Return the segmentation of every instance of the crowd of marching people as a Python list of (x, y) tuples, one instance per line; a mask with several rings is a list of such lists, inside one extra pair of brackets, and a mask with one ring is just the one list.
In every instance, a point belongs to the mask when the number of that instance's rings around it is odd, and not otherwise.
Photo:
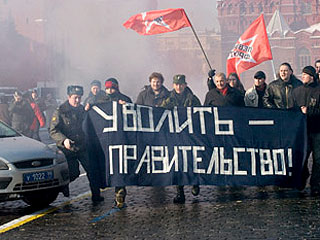
[[(95, 104), (115, 101), (121, 104), (132, 103), (131, 98), (123, 94), (120, 90), (118, 79), (110, 78), (104, 82), (104, 92), (101, 83), (98, 79), (91, 82), (89, 96), (81, 103), (81, 99), (83, 95), (83, 87), (75, 85), (68, 86), (67, 91), (68, 99), (53, 112), (52, 107), (56, 108), (56, 102), (52, 101), (52, 97), (48, 96), (47, 101), (40, 101), (35, 90), (28, 96), (24, 96), (19, 92), (14, 93), (14, 100), (5, 108), (6, 103), (0, 102), (0, 119), (10, 125), (23, 134), (39, 140), (39, 127), (44, 127), (46, 119), (51, 121), (49, 132), (52, 139), (56, 141), (57, 145), (64, 153), (67, 159), (70, 173), (70, 181), (74, 181), (80, 175), (79, 162), (84, 167), (88, 177), (92, 194), (92, 201), (96, 203), (104, 200), (100, 193), (100, 183), (95, 177), (95, 169), (90, 164), (90, 157), (86, 151), (85, 135), (81, 126), (86, 114)], [(308, 167), (308, 158), (311, 152), (313, 153), (313, 162), (310, 183), (312, 195), (320, 196), (320, 127), (318, 123), (320, 119), (320, 87), (319, 82), (320, 60), (315, 62), (315, 66), (305, 66), (302, 71), (302, 81), (296, 78), (290, 64), (285, 62), (280, 65), (277, 79), (267, 84), (265, 72), (257, 71), (254, 75), (254, 84), (250, 89), (245, 90), (237, 74), (232, 72), (228, 77), (223, 72), (209, 74), (208, 83), (209, 90), (205, 97), (204, 106), (226, 106), (289, 109), (296, 109), (307, 115), (307, 127), (308, 139), (307, 158), (305, 162), (300, 190), (304, 189), (305, 185), (310, 174)], [(170, 92), (164, 85), (164, 78), (161, 73), (153, 72), (149, 78), (149, 83), (139, 94), (135, 103), (137, 104), (171, 109), (177, 106), (182, 107), (200, 106), (201, 102), (188, 85), (186, 75), (178, 74), (173, 77), (173, 88)], [(115, 205), (120, 208), (124, 205), (127, 192), (125, 186), (115, 187)], [(176, 203), (185, 203), (184, 186), (177, 186), (177, 193), (172, 202)], [(196, 196), (200, 193), (199, 185), (193, 185), (191, 193)], [(64, 196), (69, 196), (69, 187), (63, 190)], [(43, 112), (50, 108), (51, 112), (44, 116)]]

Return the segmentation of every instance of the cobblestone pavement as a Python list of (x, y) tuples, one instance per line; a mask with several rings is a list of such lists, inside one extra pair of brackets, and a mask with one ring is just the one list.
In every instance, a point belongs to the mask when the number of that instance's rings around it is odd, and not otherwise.
[(145, 239), (320, 239), (320, 203), (319, 199), (309, 196), (309, 192), (303, 193), (288, 189), (276, 189), (272, 187), (260, 188), (255, 187), (239, 188), (227, 188), (208, 186), (202, 186), (200, 195), (196, 197), (191, 195), (191, 187), (186, 187), (186, 204), (176, 205), (171, 202), (176, 192), (174, 187), (128, 187), (127, 207), (121, 210), (113, 207), (113, 189), (107, 189), (103, 194), (105, 198), (104, 202), (96, 206), (92, 204), (90, 198), (86, 198), (68, 205), (57, 211), (1, 235), (1, 239)]

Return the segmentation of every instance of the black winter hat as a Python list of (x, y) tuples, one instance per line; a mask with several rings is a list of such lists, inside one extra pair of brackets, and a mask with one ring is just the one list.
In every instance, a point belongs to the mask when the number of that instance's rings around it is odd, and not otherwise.
[(118, 81), (114, 78), (110, 78), (106, 80), (105, 83), (105, 88), (113, 88), (118, 90), (119, 89), (119, 85)]
[(303, 68), (302, 73), (305, 73), (313, 77), (314, 80), (318, 79), (317, 78), (317, 76), (315, 68), (312, 66), (307, 66)]
[(90, 85), (92, 86), (90, 87), (96, 86), (100, 88), (101, 90), (101, 82), (98, 80), (93, 80)]
[(254, 76), (255, 79), (266, 79), (266, 76), (264, 72), (263, 71), (259, 71), (255, 73)]

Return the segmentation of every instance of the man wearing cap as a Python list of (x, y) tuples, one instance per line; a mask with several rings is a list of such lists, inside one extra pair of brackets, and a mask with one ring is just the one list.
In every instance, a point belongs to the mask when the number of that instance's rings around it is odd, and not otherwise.
[(137, 104), (142, 105), (153, 106), (157, 107), (161, 105), (162, 101), (168, 97), (169, 93), (169, 92), (166, 87), (163, 86), (164, 79), (161, 73), (154, 72), (149, 76), (149, 80), (150, 84), (151, 85), (145, 86), (143, 91), (139, 93), (136, 103)]
[(92, 105), (96, 103), (97, 99), (101, 98), (100, 97), (105, 95), (105, 92), (101, 90), (101, 82), (98, 80), (93, 80), (90, 85), (90, 92), (88, 96), (84, 101), (83, 105), (85, 106), (85, 110), (88, 111)]
[[(168, 109), (172, 109), (177, 106), (178, 107), (184, 107), (201, 106), (201, 102), (200, 101), (187, 85), (186, 81), (185, 80), (185, 75), (180, 74), (173, 76), (173, 89), (170, 93), (168, 97), (162, 102), (161, 107), (167, 108)], [(174, 204), (175, 203), (181, 204), (186, 202), (185, 201), (184, 186), (179, 185), (178, 187), (177, 185), (177, 192), (176, 196), (173, 200)], [(195, 184), (192, 188), (192, 193), (195, 197), (199, 194), (200, 190), (199, 186)]]
[(299, 108), (303, 114), (306, 114), (307, 118), (307, 133), (308, 137), (307, 154), (305, 161), (302, 177), (302, 182), (300, 188), (298, 189), (303, 190), (309, 177), (308, 160), (310, 153), (313, 152), (313, 159), (312, 172), (310, 181), (311, 189), (311, 194), (316, 196), (320, 196), (320, 124), (319, 126), (320, 118), (320, 87), (318, 81), (318, 77), (315, 69), (311, 66), (306, 66), (302, 72), (302, 79), (303, 85), (293, 90), (293, 95), (295, 106)]
[(235, 88), (230, 87), (227, 83), (227, 81), (226, 77), (224, 73), (220, 72), (221, 73), (217, 73), (214, 77), (214, 81), (216, 88), (212, 88), (206, 95), (204, 105), (207, 106), (244, 106), (244, 103), (243, 96), (239, 90)]
[[(50, 129), (50, 135), (52, 139), (56, 141), (57, 147), (63, 151), (67, 159), (70, 177), (70, 183), (80, 176), (79, 161), (87, 173), (87, 174), (92, 194), (92, 201), (95, 203), (105, 200), (100, 195), (100, 189), (95, 177), (94, 176), (90, 167), (88, 155), (86, 151), (85, 136), (81, 126), (85, 116), (84, 107), (80, 104), (83, 93), (83, 88), (80, 86), (68, 86), (67, 90), (68, 100), (58, 107), (58, 108), (54, 113), (51, 120)], [(69, 191), (65, 188), (63, 192), (65, 196), (69, 196)]]
[[(119, 89), (119, 85), (118, 81), (114, 78), (110, 78), (105, 81), (105, 88), (106, 96), (101, 96), (98, 100), (97, 98), (96, 104), (109, 102), (114, 101), (118, 102), (119, 104), (132, 103), (131, 99), (127, 96), (121, 93)], [(115, 187), (115, 203), (118, 208), (123, 208), (125, 204), (125, 200), (127, 193), (125, 186), (117, 186), (119, 187)]]
[(266, 78), (266, 76), (264, 72), (263, 71), (259, 71), (254, 74), (254, 86), (246, 91), (244, 99), (245, 103), (245, 106), (263, 108), (263, 97), (265, 93), (266, 87), (267, 86), (265, 82)]
[(23, 97), (22, 93), (18, 91), (16, 91), (13, 96), (14, 96), (14, 100), (10, 103), (8, 110), (10, 114), (11, 120), (11, 126), (16, 130), (26, 136), (31, 137), (31, 132), (30, 127), (34, 119), (34, 113), (30, 105)]
[(102, 102), (117, 101), (119, 104), (132, 103), (131, 99), (127, 96), (121, 93), (119, 89), (119, 85), (118, 81), (114, 78), (110, 78), (105, 81), (105, 90), (106, 96), (104, 96), (97, 101), (98, 103)]
[(271, 82), (267, 87), (265, 93), (263, 97), (264, 107), (269, 108), (289, 109), (294, 107), (294, 105), (292, 93), (295, 88), (302, 85), (302, 82), (294, 76), (293, 71), (290, 64), (285, 62), (280, 65), (279, 72), (279, 78)]

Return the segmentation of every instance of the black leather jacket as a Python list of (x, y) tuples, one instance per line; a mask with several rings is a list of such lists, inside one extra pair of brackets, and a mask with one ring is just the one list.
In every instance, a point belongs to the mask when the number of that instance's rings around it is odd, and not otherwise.
[(293, 94), (295, 105), (298, 109), (300, 112), (300, 107), (303, 106), (307, 107), (307, 126), (308, 132), (316, 133), (320, 133), (320, 124), (319, 126), (320, 118), (320, 87), (318, 83), (316, 82), (311, 82), (313, 83), (303, 85), (298, 87), (299, 88), (294, 89)]
[(294, 102), (292, 93), (295, 88), (302, 85), (302, 82), (293, 75), (292, 74), (289, 81), (285, 82), (281, 79), (280, 78), (272, 82), (268, 85), (264, 95), (263, 98), (264, 107), (269, 108), (289, 109), (294, 107)]

